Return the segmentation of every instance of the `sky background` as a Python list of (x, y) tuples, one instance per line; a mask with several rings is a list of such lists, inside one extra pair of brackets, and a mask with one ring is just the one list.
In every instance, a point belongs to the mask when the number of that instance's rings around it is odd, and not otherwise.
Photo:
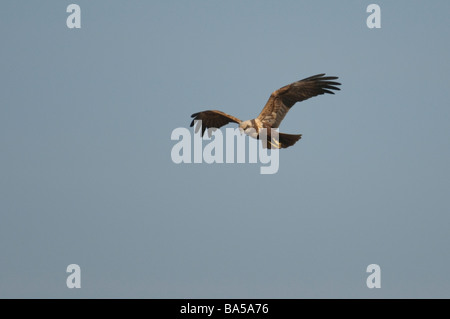
[[(66, 8), (72, 1), (2, 1), (0, 18), (0, 298), (450, 298), (450, 104), (450, 46), (449, 1), (375, 1), (381, 8), (381, 29), (369, 29), (366, 24), (368, 1), (75, 1), (81, 8), (81, 29), (68, 29)], [(282, 123), (280, 132), (304, 135), (295, 146), (281, 151), (278, 174), (259, 175), (260, 164), (173, 164), (170, 154), (175, 142), (169, 137), (176, 127), (189, 127), (191, 113), (217, 108), (245, 120), (257, 116), (273, 90), (319, 72), (338, 76), (343, 89), (335, 95), (320, 96), (295, 105)], [(81, 289), (66, 288), (66, 266), (75, 263), (81, 266)], [(381, 289), (369, 289), (366, 285), (368, 264), (381, 266)]]

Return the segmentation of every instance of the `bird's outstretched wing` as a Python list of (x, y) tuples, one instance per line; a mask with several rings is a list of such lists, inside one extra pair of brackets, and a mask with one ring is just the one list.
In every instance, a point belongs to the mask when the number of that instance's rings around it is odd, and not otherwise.
[(265, 106), (257, 118), (264, 124), (274, 128), (278, 127), (291, 107), (297, 102), (303, 101), (315, 96), (327, 93), (334, 94), (333, 90), (341, 90), (336, 86), (341, 84), (337, 82), (333, 82), (339, 77), (331, 76), (323, 76), (326, 74), (318, 74), (290, 84), (279, 89), (273, 92), (270, 97)]
[(219, 128), (231, 122), (234, 122), (240, 124), (241, 120), (235, 117), (220, 111), (214, 110), (209, 110), (205, 111), (192, 114), (191, 116), (193, 119), (189, 127), (193, 127), (196, 120), (197, 121), (202, 121), (201, 124), (198, 122), (195, 128), (195, 133), (197, 133), (201, 127), (202, 131), (201, 135), (203, 136), (204, 133), (207, 128)]

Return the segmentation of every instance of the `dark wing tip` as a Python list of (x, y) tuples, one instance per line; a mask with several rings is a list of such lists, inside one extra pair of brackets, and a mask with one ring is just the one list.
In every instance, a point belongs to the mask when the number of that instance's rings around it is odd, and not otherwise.
[(190, 127), (193, 127), (194, 126), (194, 122), (199, 119), (198, 115), (202, 112), (198, 112), (191, 115), (191, 116), (193, 119), (190, 125)]
[(316, 80), (321, 81), (335, 80), (339, 78), (336, 76), (326, 76), (325, 77), (326, 73), (321, 73), (303, 79), (299, 81), (312, 81)]
[(303, 79), (299, 81), (304, 81), (313, 80), (321, 77), (325, 75), (325, 73), (320, 73), (322, 74), (317, 74)]
[(332, 81), (326, 81), (326, 84), (331, 85), (341, 85), (341, 83)]
[(340, 90), (340, 88), (333, 85), (339, 85), (341, 84), (328, 85), (330, 84), (326, 83), (327, 84), (321, 87), (325, 89)]
[(322, 77), (321, 80), (335, 80), (339, 78), (336, 76), (328, 76), (326, 77)]

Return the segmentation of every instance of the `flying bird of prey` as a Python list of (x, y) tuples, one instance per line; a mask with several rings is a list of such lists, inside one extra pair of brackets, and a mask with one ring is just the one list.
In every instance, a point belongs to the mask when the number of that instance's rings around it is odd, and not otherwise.
[[(261, 129), (266, 128), (269, 136), (271, 128), (278, 128), (280, 124), (292, 106), (297, 102), (303, 101), (315, 96), (327, 93), (334, 94), (333, 90), (341, 90), (336, 86), (341, 84), (333, 81), (339, 77), (331, 76), (323, 76), (326, 74), (318, 74), (287, 85), (273, 92), (258, 117), (254, 119), (243, 121), (233, 116), (217, 110), (208, 110), (192, 114), (193, 119), (190, 125), (192, 127), (195, 121), (198, 121), (195, 130), (196, 133), (202, 128), (202, 137), (206, 129), (217, 129), (231, 122), (239, 123), (239, 129), (249, 136), (259, 139), (260, 135)], [(278, 140), (267, 137), (267, 144), (262, 146), (269, 148), (286, 148), (295, 144), (301, 138), (302, 134), (289, 134), (279, 133)]]

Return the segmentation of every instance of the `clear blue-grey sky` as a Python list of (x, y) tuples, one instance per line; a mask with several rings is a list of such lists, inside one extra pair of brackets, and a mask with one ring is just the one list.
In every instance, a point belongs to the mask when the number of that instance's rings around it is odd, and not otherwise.
[[(381, 7), (381, 29), (369, 29), (366, 24), (368, 1), (75, 1), (81, 8), (81, 30), (66, 27), (68, 1), (3, 1), (0, 12), (0, 298), (450, 298), (450, 104), (450, 48), (449, 1), (375, 1)], [(280, 170), (274, 175), (259, 175), (260, 164), (173, 164), (171, 130), (189, 126), (191, 113), (217, 108), (245, 120), (257, 116), (272, 91), (297, 80), (322, 72), (338, 76), (343, 89), (335, 95), (320, 96), (295, 105), (283, 122), (280, 132), (304, 134), (296, 145), (280, 152)], [(81, 266), (81, 289), (66, 288), (66, 268), (70, 263)], [(381, 288), (370, 289), (366, 286), (368, 264), (381, 266)]]

